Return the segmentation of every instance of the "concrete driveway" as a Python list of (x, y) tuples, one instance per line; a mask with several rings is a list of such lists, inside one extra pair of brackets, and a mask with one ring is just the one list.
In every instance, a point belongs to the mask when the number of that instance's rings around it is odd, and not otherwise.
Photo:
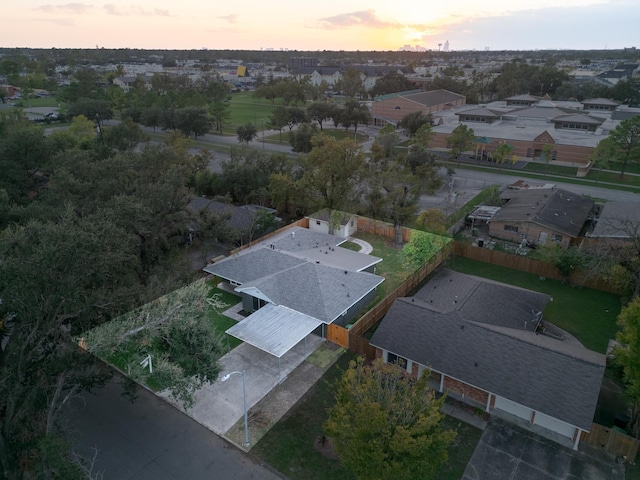
[(238, 346), (221, 359), (222, 370), (219, 379), (211, 384), (207, 384), (195, 394), (196, 402), (190, 409), (184, 409), (182, 405), (177, 403), (165, 392), (160, 395), (196, 421), (219, 435), (224, 435), (244, 416), (243, 397), (243, 375), (237, 373), (225, 382), (220, 380), (225, 374), (236, 371), (245, 371), (246, 397), (247, 409), (250, 409), (278, 385), (284, 381), (305, 359), (326, 340), (310, 333), (305, 341), (301, 341), (280, 359), (245, 343)]
[(625, 480), (624, 467), (610, 460), (598, 451), (587, 447), (589, 451), (574, 451), (521, 428), (512, 425), (493, 416), (485, 429), (461, 480)]

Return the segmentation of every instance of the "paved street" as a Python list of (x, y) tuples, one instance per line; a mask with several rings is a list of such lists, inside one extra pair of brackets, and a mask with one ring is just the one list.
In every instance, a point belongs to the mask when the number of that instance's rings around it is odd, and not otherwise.
[(138, 389), (138, 399), (133, 403), (121, 395), (122, 388), (114, 383), (110, 383), (93, 394), (86, 394), (81, 398), (74, 398), (66, 414), (73, 433), (73, 441), (76, 451), (88, 457), (93, 456), (93, 448), (97, 449), (97, 459), (94, 471), (104, 472), (103, 480), (151, 479), (155, 480), (190, 479), (276, 480), (283, 478), (265, 467), (253, 461), (253, 457), (247, 455), (177, 410), (172, 406), (143, 389)]

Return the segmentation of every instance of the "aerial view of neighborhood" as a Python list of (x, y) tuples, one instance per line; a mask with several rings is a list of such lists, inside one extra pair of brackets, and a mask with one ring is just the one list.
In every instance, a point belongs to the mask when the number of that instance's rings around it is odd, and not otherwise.
[[(175, 5), (134, 6), (73, 3), (10, 7), (6, 35), (0, 32), (0, 480), (238, 479), (350, 480), (639, 480), (640, 412), (640, 52), (634, 46), (579, 48), (550, 16), (525, 49), (515, 30), (533, 10), (514, 14), (503, 35), (469, 38), (475, 30), (487, 33), (498, 17), (488, 16), (437, 28), (383, 15), (383, 7), (328, 16), (340, 6), (326, 4), (322, 18), (304, 17), (271, 36), (256, 22), (255, 39), (283, 44), (307, 32), (328, 48), (244, 47), (250, 24), (223, 8), (206, 32), (226, 38), (211, 48), (185, 47), (191, 24), (194, 36), (201, 24), (191, 0), (179, 14)], [(108, 24), (119, 29), (104, 46), (80, 43), (73, 33), (101, 37)], [(365, 32), (409, 31), (392, 49)], [(30, 12), (30, 38), (22, 34), (16, 8)], [(611, 13), (595, 5), (583, 7), (605, 21)], [(187, 25), (158, 34), (152, 25)]]

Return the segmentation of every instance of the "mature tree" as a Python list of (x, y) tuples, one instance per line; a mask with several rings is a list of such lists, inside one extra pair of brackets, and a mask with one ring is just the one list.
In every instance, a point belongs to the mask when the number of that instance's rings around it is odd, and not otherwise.
[(27, 201), (43, 179), (36, 173), (47, 161), (49, 157), (46, 140), (42, 129), (38, 127), (19, 119), (12, 119), (7, 118), (1, 130), (0, 143), (0, 189), (4, 189), (12, 202), (23, 203)]
[(351, 139), (337, 140), (322, 134), (313, 138), (313, 147), (307, 158), (307, 166), (303, 180), (309, 187), (310, 191), (320, 196), (322, 200), (322, 207), (334, 210), (349, 210), (351, 205), (359, 199), (361, 190), (361, 176), (365, 158), (364, 154)]
[(6, 100), (9, 95), (7, 89), (3, 87), (0, 87), (0, 100), (3, 104), (6, 103)]
[(617, 322), (620, 329), (616, 337), (621, 346), (615, 349), (615, 362), (623, 367), (623, 371), (627, 394), (633, 403), (633, 408), (632, 423), (633, 433), (636, 438), (640, 438), (640, 297), (637, 297), (622, 309)]
[(207, 109), (213, 121), (214, 129), (221, 134), (224, 122), (229, 119), (231, 114), (230, 109), (230, 105), (231, 97), (229, 93), (229, 84), (221, 81), (214, 82), (209, 82), (204, 92), (204, 96), (207, 103)]
[(360, 124), (368, 125), (372, 119), (371, 114), (367, 106), (354, 99), (349, 98), (346, 102), (339, 115), (340, 123), (347, 129), (353, 125), (354, 127), (354, 132), (357, 132), (358, 126)]
[[(174, 128), (180, 131), (186, 136), (193, 134), (194, 139), (209, 132), (210, 128), (210, 122), (204, 107), (186, 107), (173, 111), (172, 118), (173, 128)], [(168, 127), (165, 123), (165, 128), (171, 128), (170, 126)]]
[(309, 153), (313, 147), (312, 138), (320, 132), (315, 124), (307, 123), (302, 123), (296, 130), (291, 132), (289, 136), (289, 140), (293, 151), (296, 152)]
[(304, 108), (292, 106), (290, 107), (285, 107), (287, 118), (287, 124), (290, 131), (297, 125), (303, 123), (307, 122), (307, 114)]
[(511, 156), (513, 151), (513, 147), (509, 144), (505, 143), (501, 143), (492, 153), (492, 159), (498, 164), (502, 164), (512, 157)]
[(395, 129), (390, 123), (381, 128), (375, 138), (374, 142), (378, 145), (383, 149), (386, 156), (388, 157), (392, 155), (395, 147), (400, 143), (400, 138)]
[(385, 364), (377, 360), (370, 366), (366, 365), (363, 358), (351, 362), (336, 388), (336, 402), (325, 424), (325, 431), (333, 440), (336, 451), (343, 465), (354, 473), (357, 479), (402, 480), (422, 479), (427, 480), (437, 477), (440, 467), (447, 461), (447, 449), (455, 437), (455, 431), (443, 430), (442, 421), (444, 415), (440, 410), (445, 398), (436, 399), (434, 392), (429, 389), (427, 381), (428, 373), (424, 373), (418, 381), (413, 381), (403, 374), (398, 366)]
[(323, 123), (328, 120), (332, 119), (336, 114), (336, 109), (338, 108), (334, 103), (325, 101), (321, 101), (312, 103), (307, 109), (307, 114), (309, 119), (318, 122), (321, 131), (323, 128)]
[(624, 80), (619, 82), (610, 89), (610, 94), (608, 98), (614, 99), (631, 106), (636, 106), (640, 105), (640, 79), (636, 78)]
[(369, 93), (370, 93), (371, 98), (392, 93), (407, 91), (415, 89), (414, 84), (402, 74), (397, 72), (392, 71), (377, 79), (375, 84)]
[(448, 238), (423, 231), (413, 230), (409, 242), (402, 248), (402, 254), (406, 268), (417, 269), (429, 262), (432, 257), (445, 247), (449, 240)]
[(343, 73), (335, 88), (340, 91), (342, 91), (344, 95), (350, 98), (361, 97), (365, 94), (365, 91), (362, 72), (352, 68), (347, 68)]
[(431, 125), (432, 121), (432, 118), (430, 114), (426, 114), (420, 111), (417, 111), (406, 114), (401, 120), (398, 125), (401, 128), (405, 129), (408, 135), (412, 136), (424, 125)]
[(450, 155), (452, 159), (458, 159), (459, 155), (472, 148), (475, 137), (473, 129), (471, 129), (463, 124), (459, 124), (452, 132), (448, 138), (447, 141), (450, 147)]
[(562, 276), (563, 283), (568, 283), (573, 272), (587, 267), (589, 262), (588, 255), (585, 250), (575, 246), (564, 247), (560, 245), (547, 245), (540, 247), (538, 253), (541, 259), (554, 264)]
[(142, 125), (150, 127), (153, 127), (155, 133), (156, 128), (162, 125), (163, 113), (162, 109), (159, 107), (152, 107), (154, 106), (146, 108), (141, 111), (139, 120)]
[(31, 223), (6, 229), (0, 236), (0, 293), (5, 322), (9, 314), (8, 344), (0, 353), (0, 474), (3, 479), (22, 478), (25, 471), (33, 478), (56, 478), (51, 466), (54, 460), (43, 447), (42, 439), (59, 435), (59, 413), (66, 401), (79, 392), (105, 380), (105, 373), (88, 354), (84, 354), (74, 345), (72, 337), (96, 322), (107, 319), (114, 310), (130, 306), (137, 293), (131, 282), (136, 280), (135, 238), (109, 220), (96, 216), (80, 218), (66, 210), (58, 222)]
[(447, 225), (446, 216), (442, 210), (435, 208), (431, 208), (422, 211), (419, 215), (416, 221), (416, 225), (422, 230), (432, 233), (441, 234), (447, 234)]
[(225, 190), (216, 192), (220, 195), (229, 194), (233, 202), (242, 204), (249, 203), (255, 203), (255, 197), (261, 195), (262, 191), (268, 189), (270, 176), (274, 174), (290, 174), (290, 161), (282, 154), (277, 153), (267, 154), (259, 150), (250, 150), (243, 148), (233, 148), (229, 159), (222, 162), (222, 172), (218, 178), (218, 184)]
[(608, 152), (612, 156), (612, 160), (619, 162), (621, 165), (620, 177), (624, 176), (624, 172), (626, 167), (629, 162), (634, 163), (640, 162), (640, 116), (636, 116), (624, 120), (609, 133), (609, 137), (601, 141), (597, 148), (601, 148)]
[(236, 130), (238, 141), (239, 143), (243, 143), (247, 145), (254, 140), (257, 135), (257, 130), (254, 124), (248, 121), (246, 124), (239, 126)]
[(140, 143), (147, 142), (151, 139), (139, 126), (130, 119), (128, 117), (115, 126), (105, 128), (103, 134), (106, 145), (120, 152), (135, 149)]
[(105, 100), (85, 98), (81, 98), (68, 106), (67, 115), (71, 117), (82, 115), (91, 120), (98, 122), (111, 119), (113, 115), (109, 101)]
[(289, 120), (289, 116), (286, 107), (282, 106), (278, 106), (271, 111), (267, 120), (267, 126), (269, 129), (278, 130), (279, 132), (279, 140), (282, 141), (281, 134), (284, 127), (288, 125)]

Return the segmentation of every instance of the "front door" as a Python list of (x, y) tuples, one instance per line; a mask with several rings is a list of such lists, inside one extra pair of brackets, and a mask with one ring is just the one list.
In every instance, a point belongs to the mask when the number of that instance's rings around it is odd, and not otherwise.
[(541, 245), (545, 245), (547, 238), (547, 232), (540, 232), (539, 237), (539, 244)]

